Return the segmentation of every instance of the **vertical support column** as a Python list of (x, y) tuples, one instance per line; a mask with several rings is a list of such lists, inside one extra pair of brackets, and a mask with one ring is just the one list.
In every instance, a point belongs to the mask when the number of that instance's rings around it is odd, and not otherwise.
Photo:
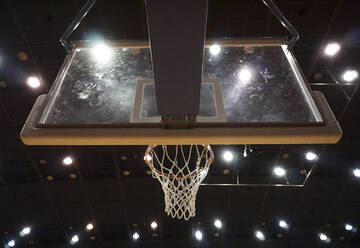
[(187, 116), (199, 114), (201, 80), (207, 13), (207, 0), (145, 0), (146, 5), (148, 29), (153, 67), (156, 92), (157, 110), (162, 117), (167, 116), (174, 118), (184, 119)]

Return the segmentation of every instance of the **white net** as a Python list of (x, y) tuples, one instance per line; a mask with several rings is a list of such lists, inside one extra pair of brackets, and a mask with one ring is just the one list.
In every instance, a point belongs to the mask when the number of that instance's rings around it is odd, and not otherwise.
[(191, 217), (195, 217), (195, 204), (197, 191), (201, 183), (207, 175), (209, 167), (214, 162), (214, 156), (212, 151), (210, 145), (189, 145), (163, 146), (150, 145), (147, 150), (144, 157), (145, 161), (152, 171), (152, 176), (157, 179), (161, 183), (164, 194), (165, 204), (165, 212), (170, 216), (174, 218), (183, 219), (187, 220)]

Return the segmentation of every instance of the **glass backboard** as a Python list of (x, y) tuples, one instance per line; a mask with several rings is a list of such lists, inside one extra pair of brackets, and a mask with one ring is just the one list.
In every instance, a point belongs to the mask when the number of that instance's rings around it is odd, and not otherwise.
[[(192, 129), (201, 128), (211, 132), (208, 136), (229, 132), (229, 134), (237, 128), (255, 127), (258, 132), (262, 128), (270, 128), (299, 127), (299, 130), (289, 130), (288, 138), (292, 132), (308, 128), (313, 131), (317, 128), (327, 127), (326, 118), (333, 117), (327, 104), (317, 103), (313, 94), (309, 89), (299, 68), (291, 52), (282, 42), (274, 40), (228, 40), (222, 41), (207, 42), (204, 54), (202, 82), (200, 96), (200, 111), (190, 129), (184, 129), (182, 135), (190, 135)], [(75, 129), (100, 128), (120, 128), (120, 132), (124, 132), (128, 129), (142, 130), (150, 136), (154, 136), (153, 127), (163, 136), (171, 136), (180, 130), (164, 129), (164, 124), (157, 112), (155, 88), (153, 76), (151, 55), (148, 42), (110, 42), (106, 44), (96, 45), (84, 43), (78, 43), (67, 57), (51, 90), (48, 95), (43, 96), (32, 119), (32, 130), (47, 130), (51, 132), (68, 132)], [(334, 137), (338, 140), (341, 135), (340, 130)], [(217, 128), (217, 131), (210, 131), (210, 128)], [(252, 135), (250, 130), (242, 130)], [(277, 133), (273, 132), (269, 137)]]

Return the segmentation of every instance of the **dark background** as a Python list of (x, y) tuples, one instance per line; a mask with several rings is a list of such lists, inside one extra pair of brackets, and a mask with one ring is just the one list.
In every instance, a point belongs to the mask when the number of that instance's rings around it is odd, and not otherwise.
[[(280, 8), (300, 33), (301, 37), (293, 50), (312, 88), (323, 92), (341, 124), (344, 133), (341, 141), (335, 145), (316, 145), (252, 146), (253, 152), (246, 158), (242, 158), (243, 146), (214, 147), (216, 159), (207, 180), (223, 181), (234, 176), (234, 172), (245, 164), (253, 169), (249, 172), (241, 175), (245, 180), (254, 181), (268, 176), (274, 164), (281, 164), (285, 167), (309, 170), (315, 166), (304, 188), (275, 187), (201, 187), (198, 194), (196, 217), (187, 222), (174, 220), (165, 215), (162, 191), (157, 181), (146, 174), (143, 156), (146, 147), (123, 146), (119, 147), (32, 147), (24, 146), (19, 138), (21, 128), (38, 95), (48, 92), (66, 54), (59, 42), (59, 38), (85, 1), (77, 0), (0, 0), (0, 89), (0, 238), (4, 245), (12, 238), (17, 239), (17, 247), (67, 247), (73, 233), (79, 233), (80, 241), (76, 246), (85, 247), (317, 247), (327, 246), (338, 247), (360, 247), (360, 234), (345, 232), (344, 223), (360, 224), (360, 179), (352, 176), (352, 170), (360, 165), (360, 91), (356, 91), (360, 80), (345, 84), (340, 77), (345, 69), (360, 69), (360, 1), (353, 0), (276, 0)], [(259, 36), (285, 36), (286, 32), (274, 17), (261, 4), (260, 0), (245, 1), (235, 0), (231, 1), (209, 0), (207, 38)], [(89, 39), (100, 36), (110, 39), (146, 39), (147, 35), (143, 0), (100, 0), (71, 39)], [(323, 47), (330, 41), (338, 41), (343, 47), (337, 56), (331, 58), (323, 56)], [(26, 86), (26, 78), (30, 75), (41, 76), (42, 86), (35, 90)], [(213, 219), (220, 217), (226, 225), (218, 238), (214, 236)], [(221, 152), (227, 148), (236, 153), (236, 160), (226, 164), (221, 158)], [(279, 218), (285, 218), (292, 227), (286, 233), (275, 226)], [(314, 164), (306, 161), (303, 155), (309, 150), (317, 152), (320, 157)], [(32, 233), (26, 238), (19, 238), (18, 232), (25, 224), (32, 227)], [(321, 244), (317, 236), (320, 231), (326, 232), (332, 240), (330, 244)], [(256, 228), (262, 229), (268, 238), (261, 243), (253, 237)], [(64, 167), (61, 162), (65, 155), (73, 155), (75, 162), (71, 167)], [(198, 243), (193, 237), (193, 231), (197, 228), (204, 230), (204, 240)], [(155, 235), (149, 228), (151, 220), (158, 220), (159, 228)], [(95, 230), (86, 234), (84, 227), (89, 220), (95, 223)], [(135, 230), (142, 236), (138, 242), (133, 242), (130, 237)], [(29, 58), (21, 61), (18, 57), (18, 52), (25, 52)], [(230, 169), (230, 176), (223, 175), (223, 169)], [(76, 180), (69, 177), (72, 172), (76, 175)], [(131, 173), (127, 177), (123, 174), (126, 170)]]

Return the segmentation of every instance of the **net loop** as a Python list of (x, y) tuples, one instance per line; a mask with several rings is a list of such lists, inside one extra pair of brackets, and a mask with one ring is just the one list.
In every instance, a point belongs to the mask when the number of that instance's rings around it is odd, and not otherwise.
[(210, 145), (177, 145), (173, 146), (159, 145), (150, 145), (146, 151), (144, 159), (146, 163), (152, 171), (152, 176), (160, 182), (164, 193), (165, 207), (165, 211), (170, 217), (187, 220), (190, 218), (195, 216), (195, 202), (199, 186), (206, 176), (209, 168), (214, 160), (214, 155)]

